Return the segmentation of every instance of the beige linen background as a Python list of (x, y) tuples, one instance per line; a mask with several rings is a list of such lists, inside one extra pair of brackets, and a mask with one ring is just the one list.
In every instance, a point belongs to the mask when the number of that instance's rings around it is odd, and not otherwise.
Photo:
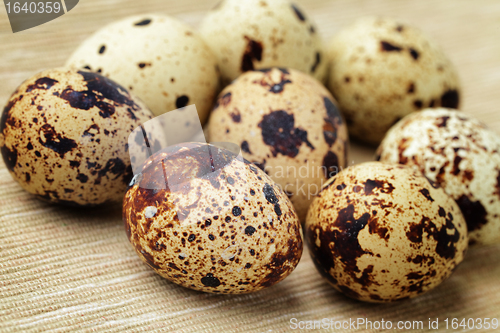
[[(49, 205), (22, 191), (0, 160), (0, 332), (74, 331), (85, 332), (201, 332), (289, 332), (292, 317), (302, 321), (326, 319), (343, 320), (366, 318), (371, 321), (390, 320), (395, 326), (398, 320), (424, 321), (424, 329), (410, 332), (427, 331), (429, 318), (440, 320), (439, 332), (447, 332), (444, 321), (448, 318), (500, 318), (500, 246), (472, 249), (451, 278), (434, 290), (417, 298), (391, 304), (366, 304), (348, 299), (329, 286), (316, 271), (306, 250), (298, 268), (282, 283), (254, 294), (230, 296), (204, 294), (179, 287), (158, 276), (136, 256), (126, 237), (121, 219), (120, 206), (81, 210)], [(457, 67), (463, 84), (463, 111), (477, 117), (500, 133), (500, 0), (401, 1), (397, 0), (296, 0), (317, 23), (319, 31), (326, 41), (341, 28), (360, 16), (372, 14), (397, 17), (416, 25), (434, 37), (443, 47)], [(80, 42), (105, 24), (131, 14), (154, 12), (173, 15), (197, 27), (206, 11), (213, 7), (218, 0), (160, 0), (156, 1), (112, 0), (108, 1), (82, 0), (71, 12), (45, 25), (12, 35), (4, 8), (0, 8), (0, 104), (5, 104), (9, 96), (21, 82), (42, 69), (61, 66)], [(372, 158), (373, 150), (353, 145), (352, 158), (355, 164)], [(359, 331), (375, 331), (360, 327)]]

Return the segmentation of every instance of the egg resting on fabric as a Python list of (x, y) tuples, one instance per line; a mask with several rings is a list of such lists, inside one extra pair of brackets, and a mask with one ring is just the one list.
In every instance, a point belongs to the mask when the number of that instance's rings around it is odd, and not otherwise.
[(231, 294), (252, 292), (274, 285), (289, 275), (299, 262), (303, 247), (301, 226), (291, 202), (275, 183), (262, 171), (247, 161), (233, 156), (230, 152), (211, 145), (195, 143), (187, 143), (162, 149), (146, 161), (141, 173), (136, 175), (125, 197), (123, 208), (123, 217), (128, 237), (140, 258), (162, 276), (175, 283), (185, 287), (206, 292)]
[[(42, 199), (57, 203), (72, 205), (96, 205), (111, 201), (120, 202), (132, 177), (132, 172), (128, 149), (128, 135), (140, 124), (152, 118), (152, 114), (142, 102), (133, 96), (124, 88), (109, 79), (95, 73), (62, 68), (44, 71), (27, 80), (18, 87), (5, 106), (0, 123), (0, 150), (11, 175), (24, 189)], [(150, 137), (152, 143), (156, 142)]]
[(468, 243), (466, 224), (458, 206), (441, 188), (435, 188), (421, 173), (403, 165), (369, 162), (349, 167), (331, 179), (312, 203), (308, 213), (305, 230), (305, 239), (314, 263), (319, 271), (334, 288), (355, 299), (371, 302), (387, 302), (416, 296), (434, 288), (447, 278), (463, 259)]

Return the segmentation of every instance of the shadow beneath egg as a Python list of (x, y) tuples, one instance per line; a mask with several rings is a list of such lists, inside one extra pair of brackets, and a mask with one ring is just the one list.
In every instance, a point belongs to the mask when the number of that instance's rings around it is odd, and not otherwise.
[[(373, 322), (389, 321), (394, 325), (401, 321), (423, 324), (424, 331), (428, 328), (430, 322), (439, 318), (439, 329), (444, 329), (444, 319), (476, 313), (482, 308), (474, 309), (481, 301), (470, 282), (470, 277), (474, 275), (479, 280), (481, 273), (470, 270), (478, 265), (475, 257), (482, 257), (486, 260), (492, 259), (497, 264), (500, 260), (494, 253), (500, 246), (490, 248), (474, 249), (470, 259), (459, 266), (451, 277), (435, 288), (414, 298), (387, 303), (366, 303), (349, 298), (336, 290), (325, 281), (314, 268), (310, 260), (304, 260), (290, 276), (280, 283), (259, 291), (247, 294), (215, 294), (192, 290), (177, 285), (155, 274), (160, 290), (155, 290), (156, 297), (161, 297), (158, 293), (166, 296), (165, 302), (172, 306), (172, 301), (182, 303), (193, 317), (210, 317), (220, 315), (222, 310), (227, 317), (241, 317), (243, 313), (252, 313), (252, 327), (256, 328), (264, 321), (269, 325), (273, 322), (289, 321), (293, 318), (303, 321), (321, 320), (326, 318), (338, 321), (356, 320), (360, 318)], [(492, 275), (498, 275), (500, 267), (493, 269)], [(145, 263), (144, 270), (151, 270)], [(466, 304), (468, 309), (463, 311)]]
[[(281, 307), (285, 301), (288, 306), (294, 306), (301, 303), (300, 297), (297, 291), (293, 288), (292, 284), (288, 285), (285, 280), (273, 286), (253, 292), (238, 294), (232, 294), (212, 293), (195, 290), (180, 286), (155, 273), (156, 278), (161, 285), (165, 287), (166, 292), (169, 293), (173, 291), (182, 296), (185, 300), (189, 300), (198, 307), (202, 307), (217, 308), (217, 304), (226, 306), (224, 310), (237, 316), (241, 315), (241, 309), (258, 307), (263, 309), (263, 313), (268, 313), (273, 311), (272, 309)], [(144, 267), (153, 271), (145, 262)]]
[(65, 223), (67, 224), (71, 223), (98, 224), (122, 221), (122, 204), (114, 202), (105, 203), (98, 205), (81, 206), (73, 203), (56, 203), (37, 198), (44, 205), (48, 207), (56, 207), (57, 209), (58, 215), (65, 215), (66, 219)]
[(349, 145), (350, 145), (348, 157), (348, 166), (350, 166), (362, 163), (376, 160), (376, 146), (371, 146), (355, 141), (351, 141)]
[[(337, 320), (345, 320), (362, 318), (366, 321), (374, 323), (384, 320), (395, 325), (401, 321), (415, 323), (419, 325), (423, 323), (423, 327), (418, 327), (426, 329), (429, 327), (429, 320), (434, 320), (440, 318), (439, 322), (443, 325), (442, 320), (450, 318), (452, 314), (463, 312), (463, 306), (467, 303), (462, 294), (464, 286), (460, 278), (450, 278), (432, 290), (413, 298), (395, 301), (388, 303), (370, 303), (356, 300), (348, 297), (337, 291), (326, 282), (322, 287), (326, 288), (330, 287), (333, 291), (324, 294), (328, 299), (331, 308), (337, 312), (342, 311), (342, 316)], [(397, 328), (394, 325), (392, 329)], [(338, 310), (340, 306), (342, 310)]]

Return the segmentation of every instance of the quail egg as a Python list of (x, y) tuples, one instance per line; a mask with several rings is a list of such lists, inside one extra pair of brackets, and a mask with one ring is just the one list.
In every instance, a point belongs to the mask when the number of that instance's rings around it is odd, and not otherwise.
[(127, 142), (129, 133), (143, 122), (151, 119), (152, 114), (143, 103), (134, 97), (124, 88), (109, 79), (95, 73), (58, 68), (44, 71), (25, 81), (10, 98), (3, 112), (0, 122), (0, 148), (4, 162), (13, 177), (25, 190), (51, 202), (73, 205), (95, 205), (122, 199), (132, 175)]
[(312, 77), (297, 70), (282, 68), (273, 68), (246, 72), (221, 92), (208, 124), (207, 133), (210, 140), (230, 142), (240, 145), (244, 157), (261, 168), (277, 182), (291, 199), (300, 219), (304, 221), (311, 200), (328, 178), (347, 165), (348, 139), (347, 128), (336, 106), (336, 102), (326, 88)]
[[(201, 37), (190, 26), (169, 16), (153, 14), (146, 15), (132, 16), (110, 24), (100, 29), (87, 39), (78, 47), (67, 61), (67, 65), (79, 68), (85, 68), (101, 74), (114, 80), (128, 89), (143, 101), (156, 116), (195, 103), (199, 116), (199, 123), (204, 124), (219, 88), (219, 76), (216, 59)], [(181, 136), (186, 132), (184, 128), (194, 124), (181, 118), (178, 127)]]
[(460, 85), (456, 70), (441, 48), (424, 33), (411, 25), (387, 18), (368, 17), (360, 19), (337, 34), (330, 43), (328, 51), (328, 59), (330, 66), (329, 88), (339, 104), (341, 111), (345, 117), (351, 137), (375, 145), (379, 143), (389, 128), (400, 119), (409, 113), (429, 107), (441, 107), (458, 108), (460, 100)]
[(242, 73), (249, 70), (265, 68), (274, 66), (295, 68), (309, 74), (322, 81), (326, 78), (327, 66), (324, 56), (322, 41), (316, 29), (315, 23), (296, 5), (286, 0), (224, 0), (210, 12), (203, 21), (200, 30), (201, 34), (216, 56), (221, 72), (224, 83), (228, 84)]
[(254, 292), (277, 283), (289, 275), (299, 262), (303, 248), (301, 226), (291, 202), (279, 187), (262, 171), (247, 161), (227, 150), (216, 146), (198, 143), (186, 143), (162, 149), (145, 162), (141, 173), (135, 176), (126, 194), (123, 206), (123, 217), (129, 239), (140, 258), (162, 276), (178, 285), (205, 292), (231, 294)]
[(472, 117), (454, 110), (441, 108), (424, 111), (409, 115), (399, 122), (389, 131), (379, 147), (377, 153), (381, 161), (409, 165), (422, 172), (426, 177), (440, 185), (449, 195), (455, 199), (462, 211), (468, 226), (470, 244), (497, 244), (500, 240), (500, 136)]
[(435, 188), (424, 176), (407, 166), (386, 164), (378, 162), (369, 162), (350, 167), (332, 177), (312, 203), (307, 216), (305, 239), (314, 263), (319, 271), (333, 287), (351, 298), (371, 302), (387, 302), (416, 296), (435, 287), (448, 277), (463, 259), (467, 246), (467, 227), (457, 203), (440, 188)]

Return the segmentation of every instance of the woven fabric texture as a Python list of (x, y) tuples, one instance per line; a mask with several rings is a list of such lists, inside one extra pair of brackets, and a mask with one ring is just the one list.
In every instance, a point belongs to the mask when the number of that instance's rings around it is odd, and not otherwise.
[[(121, 218), (120, 205), (89, 210), (74, 209), (46, 204), (27, 193), (11, 178), (4, 164), (0, 161), (0, 332), (105, 332), (287, 332), (292, 330), (291, 320), (304, 321), (327, 318), (339, 321), (362, 318), (372, 321), (423, 321), (425, 328), (405, 330), (413, 332), (427, 332), (429, 320), (440, 319), (439, 332), (448, 332), (444, 320), (456, 318), (500, 318), (500, 245), (470, 249), (465, 260), (448, 280), (434, 290), (414, 299), (388, 304), (367, 304), (348, 299), (328, 285), (316, 270), (306, 250), (295, 271), (280, 284), (253, 294), (230, 296), (206, 294), (185, 289), (164, 280), (138, 258), (127, 239)], [(327, 40), (358, 16), (377, 15), (396, 17), (418, 26), (437, 40), (458, 68), (463, 87), (462, 111), (474, 115), (500, 133), (500, 2), (496, 0), (433, 0), (410, 1), (388, 0), (295, 0), (317, 24), (319, 32)], [(129, 15), (149, 12), (169, 14), (197, 27), (206, 12), (219, 0), (170, 0), (154, 1), (114, 0), (110, 1), (82, 0), (72, 11), (51, 22), (33, 29), (14, 34), (10, 30), (6, 12), (0, 8), (0, 104), (5, 104), (9, 96), (21, 82), (41, 70), (61, 66), (78, 44), (96, 30), (112, 21)], [(372, 159), (374, 150), (353, 144), (351, 156), (354, 163)], [(349, 326), (345, 331), (373, 332), (378, 330)]]

